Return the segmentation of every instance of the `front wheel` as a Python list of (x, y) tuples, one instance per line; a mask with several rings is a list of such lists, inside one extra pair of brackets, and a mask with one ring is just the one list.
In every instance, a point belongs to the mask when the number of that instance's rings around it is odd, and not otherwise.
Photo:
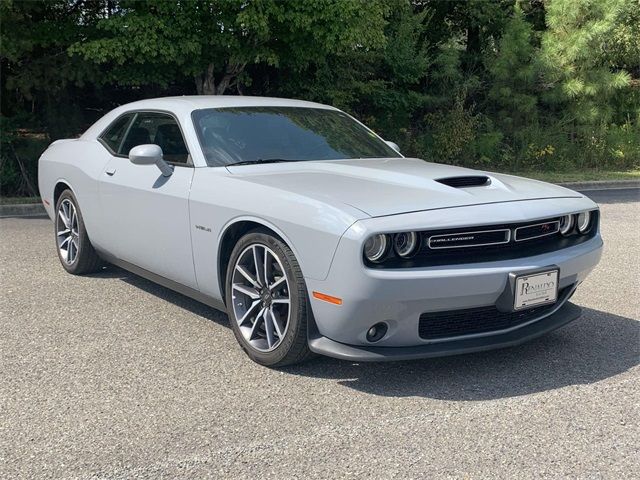
[(267, 231), (256, 230), (247, 234), (239, 240), (232, 252), (226, 278), (226, 303), (232, 327), (237, 340), (250, 358), (263, 365), (277, 367), (302, 362), (312, 354), (308, 348), (307, 329), (308, 320), (311, 314), (304, 280), (297, 260), (287, 245)]
[(92, 246), (86, 231), (77, 200), (71, 190), (65, 190), (60, 196), (56, 204), (56, 216), (54, 222), (58, 256), (63, 267), (69, 273), (78, 275), (99, 270), (101, 266), (101, 260)]

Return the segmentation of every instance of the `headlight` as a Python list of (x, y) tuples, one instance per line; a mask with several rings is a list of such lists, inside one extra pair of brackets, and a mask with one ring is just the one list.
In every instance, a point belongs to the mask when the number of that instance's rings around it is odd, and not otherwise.
[(573, 215), (564, 215), (560, 220), (560, 233), (563, 235), (567, 235), (572, 230), (574, 223), (574, 219)]
[(369, 261), (374, 262), (378, 262), (382, 260), (387, 252), (388, 247), (388, 243), (387, 235), (383, 234), (376, 234), (369, 238), (365, 243), (364, 248), (364, 252), (365, 256)]
[(406, 258), (412, 255), (415, 251), (418, 244), (418, 235), (414, 232), (402, 232), (394, 235), (394, 248), (397, 254), (401, 257)]
[(579, 232), (583, 234), (588, 232), (590, 226), (591, 220), (591, 214), (588, 210), (577, 215), (577, 224)]

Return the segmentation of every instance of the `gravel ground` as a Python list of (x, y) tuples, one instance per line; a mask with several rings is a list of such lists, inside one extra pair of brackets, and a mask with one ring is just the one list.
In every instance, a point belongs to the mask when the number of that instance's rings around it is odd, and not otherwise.
[(56, 258), (49, 219), (1, 219), (0, 231), (0, 478), (343, 478), (495, 477), (510, 478), (557, 477), (637, 478), (640, 471), (639, 439), (640, 277), (640, 203), (637, 191), (588, 192), (601, 202), (606, 249), (601, 264), (573, 298), (584, 310), (583, 318), (539, 340), (512, 349), (433, 360), (384, 364), (356, 364), (324, 358), (282, 371), (267, 370), (249, 361), (236, 345), (225, 315), (114, 267), (94, 276), (76, 277), (64, 273)]

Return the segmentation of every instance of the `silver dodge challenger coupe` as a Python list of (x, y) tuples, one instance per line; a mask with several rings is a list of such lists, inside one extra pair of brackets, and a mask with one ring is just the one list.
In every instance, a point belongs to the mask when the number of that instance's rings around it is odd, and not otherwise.
[(252, 360), (264, 365), (281, 366), (302, 361), (314, 353), (355, 361), (411, 359), (464, 353), (515, 345), (547, 333), (579, 317), (580, 309), (568, 300), (601, 258), (598, 205), (579, 193), (539, 181), (433, 163), (402, 157), (396, 144), (384, 140), (355, 119), (334, 107), (302, 101), (272, 98), (215, 96), (148, 99), (125, 105), (105, 115), (78, 138), (55, 141), (39, 159), (39, 188), (47, 212), (54, 223), (56, 247), (62, 266), (71, 274), (85, 274), (111, 263), (226, 312), (238, 342)]

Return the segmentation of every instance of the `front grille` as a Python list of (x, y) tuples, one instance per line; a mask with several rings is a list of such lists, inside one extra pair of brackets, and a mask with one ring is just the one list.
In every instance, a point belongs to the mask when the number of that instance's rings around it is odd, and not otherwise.
[(524, 241), (551, 235), (559, 232), (560, 228), (560, 221), (550, 221), (548, 222), (540, 223), (533, 225), (521, 227), (515, 229), (515, 241)]
[(573, 287), (566, 287), (559, 292), (558, 301), (554, 304), (540, 306), (529, 309), (511, 312), (501, 312), (495, 306), (449, 311), (423, 313), (419, 319), (419, 337), (426, 340), (433, 340), (468, 335), (500, 331), (521, 325), (534, 320), (540, 319), (549, 314), (556, 308), (559, 303), (566, 301)]
[(417, 232), (419, 237), (419, 246), (413, 257), (403, 258), (396, 256), (391, 249), (386, 259), (379, 263), (365, 262), (369, 268), (414, 268), (419, 267), (500, 261), (533, 256), (556, 251), (590, 241), (597, 233), (599, 211), (593, 210), (590, 230), (585, 234), (578, 233), (575, 229), (566, 236), (559, 233), (559, 217), (526, 222), (462, 228), (434, 230)]

